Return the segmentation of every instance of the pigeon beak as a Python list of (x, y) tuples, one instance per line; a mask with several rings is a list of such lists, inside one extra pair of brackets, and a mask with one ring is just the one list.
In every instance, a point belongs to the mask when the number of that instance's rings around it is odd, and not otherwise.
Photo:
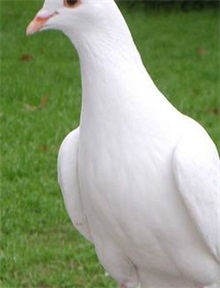
[(57, 12), (52, 12), (44, 8), (45, 9), (40, 10), (35, 17), (29, 24), (26, 30), (26, 35), (28, 36), (33, 34), (39, 31), (41, 31), (45, 24), (48, 20), (49, 19), (54, 16), (58, 14)]

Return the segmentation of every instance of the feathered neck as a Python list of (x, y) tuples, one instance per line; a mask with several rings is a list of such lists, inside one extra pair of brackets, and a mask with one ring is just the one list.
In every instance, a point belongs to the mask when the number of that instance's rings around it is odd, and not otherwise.
[[(131, 111), (135, 109), (140, 114), (145, 115), (147, 105), (151, 110), (152, 103), (155, 102), (159, 94), (157, 89), (144, 67), (138, 51), (133, 41), (132, 37), (123, 17), (118, 10), (112, 26), (110, 21), (102, 22), (103, 26), (96, 26), (92, 30), (80, 34), (78, 38), (76, 34), (72, 35), (68, 35), (77, 50), (80, 60), (82, 84), (82, 94), (81, 127), (86, 127), (87, 131), (90, 126), (92, 130), (101, 125), (98, 123), (103, 119), (112, 119), (117, 116), (117, 122), (127, 123), (121, 117), (123, 114), (125, 118), (132, 119), (130, 116)], [(154, 111), (157, 104), (153, 105)], [(154, 98), (153, 102), (150, 99)]]

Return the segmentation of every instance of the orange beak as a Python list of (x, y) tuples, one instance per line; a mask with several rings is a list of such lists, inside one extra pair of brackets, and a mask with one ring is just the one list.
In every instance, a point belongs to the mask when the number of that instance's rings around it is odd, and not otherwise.
[(32, 21), (31, 21), (26, 30), (26, 35), (31, 35), (41, 30), (44, 26), (44, 25), (48, 20), (49, 19), (54, 16), (57, 15), (57, 12), (52, 13), (48, 13), (48, 11), (41, 10)]

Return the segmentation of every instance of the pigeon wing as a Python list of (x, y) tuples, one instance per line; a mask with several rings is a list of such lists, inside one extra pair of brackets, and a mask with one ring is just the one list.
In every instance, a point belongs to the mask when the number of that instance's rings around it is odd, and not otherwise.
[(193, 121), (190, 126), (183, 135), (176, 147), (173, 156), (173, 171), (177, 186), (186, 207), (196, 227), (199, 231), (212, 254), (220, 261), (220, 162), (216, 147), (204, 129), (199, 125)]
[(58, 180), (60, 185), (64, 200), (67, 211), (72, 222), (76, 229), (89, 241), (93, 242), (90, 231), (89, 225), (85, 216), (82, 202), (80, 192), (78, 180), (78, 151), (79, 131), (79, 127), (68, 134), (64, 140), (59, 151), (58, 160)]

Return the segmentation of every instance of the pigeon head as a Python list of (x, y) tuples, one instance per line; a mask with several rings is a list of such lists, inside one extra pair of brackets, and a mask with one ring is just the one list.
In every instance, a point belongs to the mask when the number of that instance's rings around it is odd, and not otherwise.
[(122, 59), (127, 63), (129, 62), (142, 63), (138, 52), (124, 18), (123, 17), (114, 0), (45, 0), (43, 7), (39, 10), (34, 18), (28, 26), (26, 32), (27, 35), (31, 35), (37, 32), (53, 29), (62, 31), (71, 41), (75, 47), (79, 55), (81, 61), (88, 61), (88, 58), (96, 64), (97, 59), (105, 61), (114, 61), (114, 65), (120, 62), (120, 66), (122, 66)]
[(43, 7), (38, 12), (32, 22), (28, 26), (26, 32), (28, 36), (40, 31), (52, 29), (60, 30), (70, 38), (73, 42), (77, 42), (77, 38), (88, 38), (88, 35), (98, 35), (100, 31), (108, 34), (110, 30), (121, 31), (120, 27), (124, 27), (124, 20), (115, 3), (113, 0), (45, 0)]

